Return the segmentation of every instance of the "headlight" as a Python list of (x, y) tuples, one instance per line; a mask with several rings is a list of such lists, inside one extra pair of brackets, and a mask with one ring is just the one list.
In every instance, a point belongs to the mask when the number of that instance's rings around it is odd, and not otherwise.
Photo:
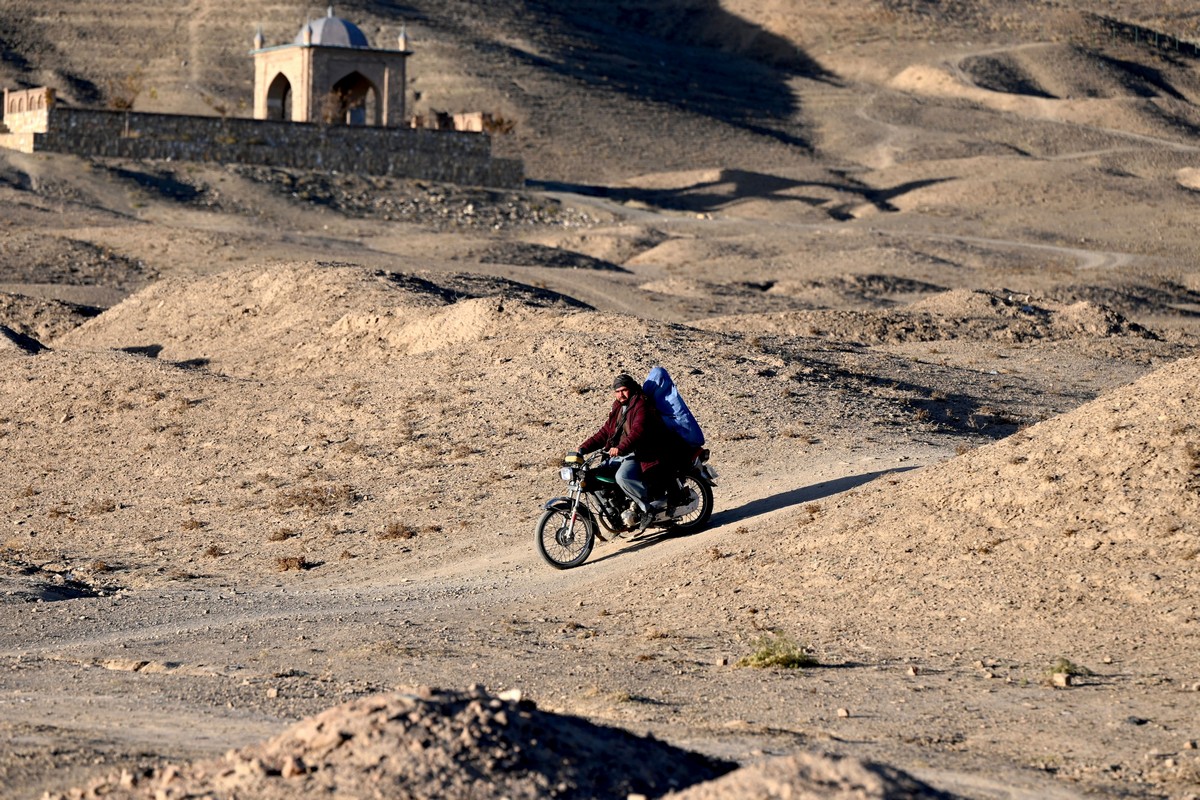
[(574, 477), (574, 470), (570, 467), (565, 466), (560, 468), (560, 477), (568, 483), (573, 481)]

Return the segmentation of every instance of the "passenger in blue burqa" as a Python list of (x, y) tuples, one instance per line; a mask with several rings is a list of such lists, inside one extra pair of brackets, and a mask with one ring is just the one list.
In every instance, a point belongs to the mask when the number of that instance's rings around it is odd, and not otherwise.
[(699, 424), (678, 391), (666, 369), (660, 366), (654, 366), (649, 372), (642, 388), (645, 394), (652, 398), (665, 425), (694, 449), (702, 447), (705, 441), (704, 436)]

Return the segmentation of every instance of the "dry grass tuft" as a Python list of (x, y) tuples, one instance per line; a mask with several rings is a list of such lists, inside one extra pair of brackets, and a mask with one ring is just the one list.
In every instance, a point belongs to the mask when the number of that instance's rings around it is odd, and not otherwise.
[(299, 535), (296, 530), (289, 528), (281, 528), (270, 533), (268, 537), (269, 541), (276, 542), (284, 541)]
[(280, 491), (272, 505), (278, 510), (300, 509), (311, 514), (324, 513), (355, 502), (358, 498), (353, 488), (345, 484), (335, 484), (333, 485), (313, 485), (301, 488)]
[(417, 530), (406, 524), (398, 522), (393, 522), (388, 524), (384, 530), (379, 534), (377, 538), (382, 541), (397, 540), (407, 540), (417, 537)]
[(737, 662), (737, 666), (759, 668), (780, 667), (789, 669), (817, 665), (817, 660), (791, 638), (785, 635), (771, 633), (756, 639), (754, 652), (742, 658)]
[(281, 572), (292, 571), (301, 571), (310, 569), (316, 565), (309, 561), (303, 556), (295, 556), (291, 557), (278, 557), (275, 562), (277, 570)]
[(184, 531), (193, 531), (203, 529), (208, 524), (194, 518), (190, 518), (183, 522), (182, 527)]

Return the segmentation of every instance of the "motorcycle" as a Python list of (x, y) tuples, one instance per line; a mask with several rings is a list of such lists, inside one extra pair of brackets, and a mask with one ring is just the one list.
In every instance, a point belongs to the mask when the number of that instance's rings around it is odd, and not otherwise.
[(536, 529), (536, 543), (538, 551), (545, 561), (559, 570), (579, 566), (589, 557), (597, 538), (605, 541), (634, 532), (641, 533), (650, 528), (665, 528), (684, 535), (700, 531), (711, 518), (717, 474), (707, 463), (709, 454), (707, 450), (698, 450), (687, 469), (669, 477), (659, 489), (649, 515), (642, 517), (630, 499), (616, 483), (615, 473), (620, 464), (620, 460), (604, 460), (602, 451), (586, 457), (574, 452), (566, 454), (559, 476), (568, 484), (568, 494), (547, 501)]

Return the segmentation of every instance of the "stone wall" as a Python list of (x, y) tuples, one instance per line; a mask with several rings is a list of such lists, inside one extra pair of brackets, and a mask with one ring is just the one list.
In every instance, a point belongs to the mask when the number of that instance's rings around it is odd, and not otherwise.
[(511, 188), (523, 185), (523, 164), (517, 160), (492, 158), (490, 137), (484, 134), (399, 128), (354, 127), (260, 120), (140, 113), (54, 106), (47, 112), (44, 129), (32, 135), (32, 150), (23, 144), (27, 137), (0, 135), (0, 145), (29, 151), (66, 153), (82, 156), (249, 164), (391, 176), (460, 184)]

